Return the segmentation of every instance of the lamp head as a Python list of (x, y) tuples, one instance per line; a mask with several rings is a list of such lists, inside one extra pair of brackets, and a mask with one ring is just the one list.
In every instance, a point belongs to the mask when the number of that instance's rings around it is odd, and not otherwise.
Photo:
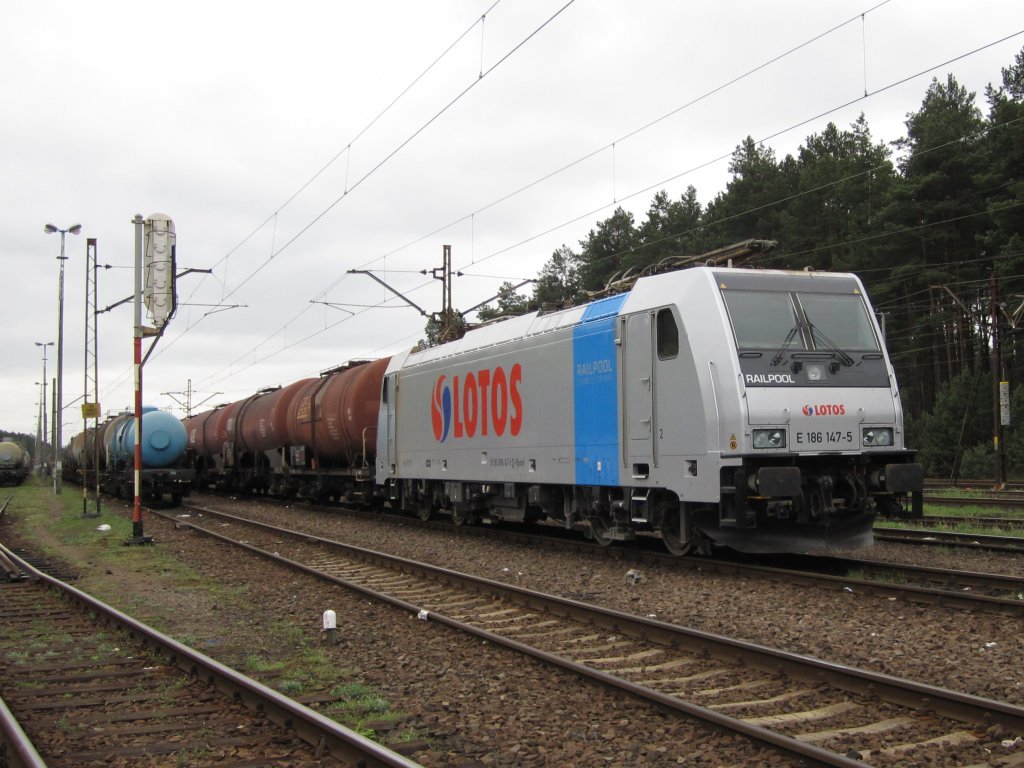
[(49, 233), (54, 233), (59, 231), (57, 227), (49, 223), (44, 226), (44, 232)]
[(82, 224), (76, 224), (67, 230), (71, 234), (76, 235), (80, 234), (82, 228)]

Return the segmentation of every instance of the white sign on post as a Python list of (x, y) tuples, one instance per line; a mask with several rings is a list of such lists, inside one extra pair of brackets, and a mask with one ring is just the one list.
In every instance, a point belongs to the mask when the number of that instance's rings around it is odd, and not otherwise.
[(175, 244), (176, 238), (173, 220), (163, 214), (153, 214), (145, 220), (144, 235), (145, 239), (144, 258), (144, 272), (145, 276), (144, 299), (148, 311), (157, 329), (162, 328), (174, 313), (176, 307), (175, 292)]

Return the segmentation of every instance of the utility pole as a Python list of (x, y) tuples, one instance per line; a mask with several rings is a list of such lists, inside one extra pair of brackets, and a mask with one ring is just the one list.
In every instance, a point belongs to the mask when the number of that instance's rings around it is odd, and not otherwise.
[[(445, 244), (443, 248), (443, 262), (441, 267), (433, 268), (429, 271), (432, 277), (442, 282), (442, 309), (438, 316), (440, 327), (438, 342), (443, 343), (454, 339), (454, 322), (455, 314), (452, 307), (452, 282), (451, 259), (451, 245)], [(424, 275), (428, 270), (421, 270)]]
[(43, 231), (49, 234), (59, 232), (61, 237), (59, 261), (58, 308), (57, 369), (55, 387), (53, 458), (53, 495), (60, 495), (62, 491), (61, 479), (62, 467), (61, 453), (62, 447), (63, 392), (63, 353), (64, 299), (65, 249), (65, 234), (70, 233), (77, 236), (82, 230), (80, 223), (66, 229), (61, 229), (51, 224), (46, 224)]
[[(41, 409), (41, 443), (44, 443), (50, 439), (49, 436), (47, 422), (47, 411), (48, 407), (47, 396), (46, 347), (54, 345), (54, 342), (35, 342), (35, 346), (43, 348), (43, 356), (42, 396)], [(37, 454), (38, 470), (41, 476), (44, 474), (44, 463), (42, 445), (40, 444), (37, 450)]]
[[(1005, 449), (1002, 433), (1003, 420), (1002, 393), (1005, 388), (1008, 401), (1008, 383), (1002, 382), (1002, 364), (999, 327), (998, 278), (996, 270), (993, 270), (991, 280), (991, 354), (992, 394), (994, 460), (994, 485), (997, 490), (1005, 488), (1006, 482)], [(1008, 407), (1005, 414), (1008, 418)]]
[[(84, 382), (82, 412), (84, 440), (82, 462), (82, 514), (86, 517), (98, 517), (101, 511), (100, 488), (98, 429), (101, 408), (98, 399), (98, 344), (97, 311), (97, 283), (98, 271), (96, 238), (87, 238), (86, 257), (84, 361)], [(94, 512), (89, 512), (89, 496), (90, 474), (94, 485)], [(92, 432), (88, 426), (89, 418), (93, 420)]]

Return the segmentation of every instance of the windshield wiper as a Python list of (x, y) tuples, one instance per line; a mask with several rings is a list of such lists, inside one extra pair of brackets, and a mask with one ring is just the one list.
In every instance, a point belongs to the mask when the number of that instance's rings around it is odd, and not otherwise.
[(792, 327), (779, 349), (771, 361), (770, 366), (777, 366), (781, 361), (786, 351), (792, 343), (801, 328), (799, 322)]
[(812, 339), (821, 341), (826, 347), (837, 355), (842, 363), (847, 366), (853, 366), (855, 362), (853, 358), (813, 324), (809, 324), (811, 331)]

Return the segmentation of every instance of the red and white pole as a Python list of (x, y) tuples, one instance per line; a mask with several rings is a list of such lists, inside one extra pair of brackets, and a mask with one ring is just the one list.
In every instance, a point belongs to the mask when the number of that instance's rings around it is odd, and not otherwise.
[(142, 315), (143, 230), (144, 218), (137, 213), (133, 220), (135, 227), (135, 284), (134, 307), (134, 382), (135, 386), (134, 409), (134, 497), (132, 525), (132, 538), (125, 543), (134, 544), (150, 543), (151, 539), (144, 536), (141, 505), (142, 433), (142, 340), (143, 336)]
[(133, 537), (139, 538), (143, 537), (143, 527), (141, 507), (141, 479), (142, 457), (141, 441), (142, 421), (142, 373), (141, 336), (136, 334), (134, 341), (134, 377), (135, 381), (134, 404), (134, 482), (133, 525)]

